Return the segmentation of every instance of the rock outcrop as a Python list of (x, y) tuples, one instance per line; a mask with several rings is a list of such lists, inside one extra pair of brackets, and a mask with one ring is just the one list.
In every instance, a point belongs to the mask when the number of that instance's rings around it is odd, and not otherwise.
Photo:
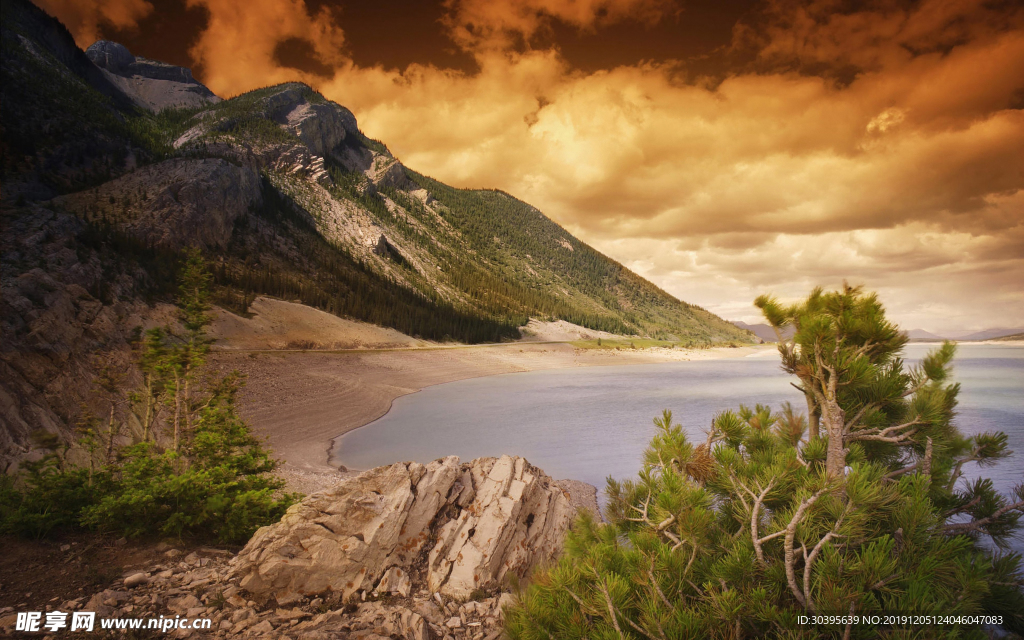
[(317, 156), (325, 156), (345, 140), (346, 136), (355, 134), (358, 130), (354, 115), (347, 109), (333, 103), (321, 102), (310, 102), (307, 97), (308, 89), (301, 85), (295, 85), (271, 97), (267, 105), (267, 115), (286, 131), (295, 135)]
[(137, 105), (154, 112), (171, 107), (201, 107), (221, 100), (206, 87), (195, 80), (190, 69), (134, 56), (125, 46), (115, 42), (100, 40), (89, 47), (85, 52), (90, 61), (100, 69), (107, 79)]
[(234, 574), (242, 588), (263, 599), (275, 598), (279, 604), (289, 604), (310, 596), (339, 592), (346, 599), (359, 592), (368, 593), (401, 585), (400, 574), (389, 571), (396, 567), (425, 582), (430, 591), (462, 600), (477, 590), (496, 590), (512, 576), (525, 577), (537, 564), (554, 559), (576, 510), (553, 481), (522, 458), (505, 456), (498, 458), (480, 458), (464, 465), (454, 456), (424, 465), (404, 462), (371, 470), (326, 492), (314, 494), (290, 509), (279, 524), (260, 529), (234, 561)]

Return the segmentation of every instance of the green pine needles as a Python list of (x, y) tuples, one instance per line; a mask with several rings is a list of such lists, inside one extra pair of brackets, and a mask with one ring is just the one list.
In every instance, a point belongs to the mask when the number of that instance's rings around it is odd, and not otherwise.
[(67, 462), (68, 446), (51, 437), (36, 444), (47, 453), (41, 459), (23, 464), (24, 472), (16, 485), (8, 476), (0, 488), (0, 531), (35, 537), (84, 528), (130, 536), (151, 535), (187, 536), (226, 543), (243, 543), (261, 526), (277, 521), (297, 496), (282, 493), (283, 482), (269, 474), (278, 464), (237, 413), (236, 400), (244, 379), (238, 374), (216, 375), (205, 366), (210, 342), (204, 331), (211, 321), (209, 298), (210, 275), (198, 250), (191, 250), (179, 270), (178, 315), (180, 329), (153, 329), (142, 335), (136, 359), (143, 380), (137, 389), (126, 389), (122, 376), (104, 367), (97, 381), (97, 392), (110, 411), (102, 420), (85, 411), (79, 421), (79, 444), (89, 463), (79, 466)]
[[(1024, 484), (1010, 500), (996, 493), (990, 480), (963, 481), (963, 467), (971, 461), (987, 466), (1008, 455), (1005, 434), (962, 435), (953, 423), (958, 385), (948, 383), (955, 346), (947, 343), (911, 370), (898, 357), (905, 340), (887, 320), (878, 299), (850, 286), (836, 292), (815, 291), (805, 303), (786, 309), (768, 297), (757, 301), (775, 327), (795, 326), (794, 338), (780, 343), (784, 369), (796, 375), (811, 407), (811, 422), (787, 404), (778, 413), (763, 406), (720, 412), (703, 441), (691, 442), (669, 412), (654, 421), (658, 427), (636, 480), (608, 481), (607, 525), (582, 516), (568, 538), (562, 560), (537, 574), (507, 618), (507, 631), (514, 640), (563, 638), (667, 640), (681, 638), (989, 638), (983, 619), (959, 619), (955, 616), (992, 616), (1006, 631), (1024, 632), (1024, 605), (1020, 556), (999, 549), (1016, 530), (1024, 502)], [(944, 616), (953, 623), (931, 625), (910, 619), (892, 624), (863, 623), (865, 615)], [(814, 624), (815, 616), (841, 616), (826, 624)]]

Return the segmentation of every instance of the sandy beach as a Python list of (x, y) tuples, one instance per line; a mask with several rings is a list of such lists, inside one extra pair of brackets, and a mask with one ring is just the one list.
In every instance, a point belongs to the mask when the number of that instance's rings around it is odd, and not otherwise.
[(218, 370), (238, 370), (248, 377), (240, 399), (241, 412), (283, 463), (279, 471), (293, 490), (308, 492), (331, 485), (345, 475), (328, 463), (332, 439), (384, 416), (396, 398), (433, 385), (484, 376), (546, 369), (637, 364), (767, 355), (776, 353), (773, 345), (698, 350), (659, 348), (637, 349), (580, 349), (565, 341), (614, 337), (563, 322), (531, 322), (525, 341), (482, 346), (442, 345), (412, 338), (396, 331), (336, 317), (299, 304), (259, 297), (250, 309), (253, 317), (243, 318), (219, 309), (210, 334), (217, 339), (211, 361)]

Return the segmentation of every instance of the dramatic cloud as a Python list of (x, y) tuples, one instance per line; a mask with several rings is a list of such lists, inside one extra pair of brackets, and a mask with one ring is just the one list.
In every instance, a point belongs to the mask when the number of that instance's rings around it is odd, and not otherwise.
[[(408, 166), (460, 187), (499, 187), (531, 203), (580, 236), (678, 296), (734, 319), (757, 320), (751, 300), (766, 289), (795, 298), (815, 285), (838, 285), (845, 278), (877, 290), (904, 325), (934, 330), (1024, 324), (1024, 110), (1024, 10), (1019, 3), (976, 0), (874, 1), (852, 11), (836, 0), (754, 2), (727, 42), (700, 61), (653, 60), (582, 73), (563, 58), (555, 34), (567, 32), (597, 38), (617, 25), (688, 20), (687, 5), (664, 0), (445, 0), (434, 25), (477, 63), (472, 73), (417, 63), (402, 69), (355, 65), (345, 47), (346, 14), (301, 0), (187, 0), (208, 10), (211, 18), (190, 52), (212, 90), (226, 96), (285, 80), (302, 79), (353, 110), (366, 134), (384, 141)], [(76, 12), (97, 16), (100, 4), (76, 2)], [(698, 61), (711, 77), (693, 73)]]
[(520, 46), (528, 47), (539, 32), (550, 28), (551, 21), (556, 20), (580, 30), (590, 30), (616, 22), (628, 20), (651, 24), (656, 22), (665, 15), (680, 10), (672, 0), (446, 0), (445, 4), (449, 11), (444, 21), (454, 42), (467, 50), (504, 50)]
[(320, 73), (303, 72), (283, 63), (280, 56), (281, 45), (303, 43), (319, 67), (344, 65), (346, 60), (342, 53), (344, 35), (329, 7), (325, 6), (315, 15), (310, 15), (303, 0), (185, 0), (189, 7), (202, 6), (209, 12), (208, 26), (190, 52), (196, 62), (204, 66), (206, 84), (221, 95), (232, 95), (259, 87), (297, 80), (314, 83), (322, 78)]
[(153, 11), (153, 5), (145, 0), (37, 0), (37, 4), (52, 15), (59, 17), (74, 36), (79, 47), (86, 48), (98, 39), (101, 24), (123, 30), (131, 28)]

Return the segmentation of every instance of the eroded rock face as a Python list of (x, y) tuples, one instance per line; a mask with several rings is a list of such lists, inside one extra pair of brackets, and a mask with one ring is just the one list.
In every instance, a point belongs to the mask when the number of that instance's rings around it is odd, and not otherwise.
[[(393, 567), (424, 575), (430, 590), (454, 598), (467, 598), (474, 589), (494, 589), (512, 575), (523, 577), (539, 563), (555, 558), (575, 511), (567, 497), (547, 476), (520, 457), (482, 458), (463, 465), (454, 455), (426, 464), (400, 463), (371, 470), (328, 491), (313, 495), (291, 508), (280, 523), (260, 529), (235, 560), (233, 573), (242, 588), (260, 597), (289, 602), (307, 596), (335, 592), (346, 598), (359, 591), (391, 590), (391, 584), (380, 585), (382, 579)], [(391, 572), (385, 582), (391, 583), (398, 572)]]

